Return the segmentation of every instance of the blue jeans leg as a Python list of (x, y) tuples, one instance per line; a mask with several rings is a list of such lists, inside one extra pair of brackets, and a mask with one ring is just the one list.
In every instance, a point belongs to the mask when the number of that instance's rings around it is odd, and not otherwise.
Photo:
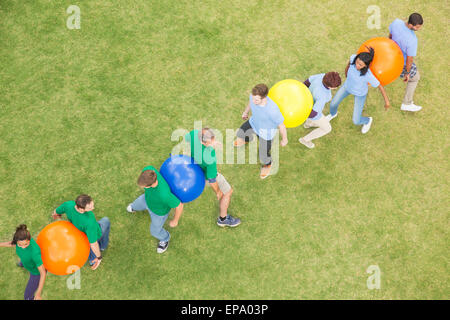
[(162, 216), (157, 215), (150, 210), (148, 209), (151, 219), (150, 231), (151, 235), (158, 239), (160, 241), (169, 241), (170, 239), (170, 233), (166, 230), (163, 228), (164, 224), (167, 219), (169, 215), (169, 214)]
[(332, 116), (336, 115), (338, 111), (338, 107), (342, 100), (346, 98), (350, 93), (346, 91), (345, 87), (343, 86), (341, 86), (341, 87), (335, 95), (332, 100), (330, 104), (330, 113)]
[[(109, 243), (110, 223), (110, 222), (109, 218), (105, 217), (98, 221), (98, 223), (101, 229), (102, 233), (102, 234), (101, 238), (97, 241), (99, 245), (100, 250), (102, 251), (106, 249)], [(96, 257), (96, 256), (92, 250), (93, 249), (90, 249), (89, 258), (90, 264)]]
[(141, 211), (148, 210), (145, 198), (145, 193), (140, 196), (133, 202), (132, 202), (131, 206), (134, 211)]
[(109, 218), (105, 217), (98, 221), (99, 226), (100, 225), (102, 232), (102, 237), (98, 240), (99, 246), (101, 251), (104, 251), (108, 246), (109, 242), (110, 224), (111, 226)]
[(355, 96), (354, 99), (354, 106), (353, 119), (353, 123), (356, 125), (363, 125), (369, 123), (370, 118), (366, 117), (363, 117), (362, 114), (366, 98), (367, 95), (363, 96)]
[(145, 194), (140, 195), (131, 205), (132, 209), (135, 211), (141, 211), (146, 210), (149, 212), (151, 220), (150, 231), (151, 235), (158, 239), (160, 241), (169, 241), (170, 237), (170, 233), (163, 228), (164, 224), (167, 219), (169, 214), (162, 216), (157, 215), (150, 210), (147, 206), (145, 198)]

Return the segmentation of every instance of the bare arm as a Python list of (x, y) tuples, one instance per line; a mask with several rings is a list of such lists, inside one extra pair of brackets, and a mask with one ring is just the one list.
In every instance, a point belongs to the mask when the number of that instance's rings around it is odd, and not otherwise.
[(101, 257), (101, 253), (98, 242), (96, 241), (95, 243), (91, 243), (90, 246), (96, 257), (93, 261), (93, 266), (92, 264), (91, 269), (96, 269), (98, 264), (100, 263), (100, 259), (97, 259)]
[(2, 242), (1, 244), (0, 242), (0, 247), (13, 247), (16, 245), (14, 245), (10, 242)]
[(349, 66), (350, 68), (350, 62), (349, 62), (346, 67), (345, 70), (345, 76), (347, 77)]
[(44, 265), (41, 265), (38, 269), (40, 273), (40, 279), (38, 288), (36, 292), (35, 293), (35, 300), (40, 300), (42, 299), (41, 296), (45, 281), (46, 275), (46, 271)]
[(249, 102), (244, 111), (242, 115), (242, 118), (245, 120), (249, 119), (248, 118), (248, 114), (250, 110), (251, 106), (250, 108), (250, 102)]
[(409, 80), (409, 73), (411, 70), (411, 69), (413, 62), (414, 57), (410, 56), (407, 56), (406, 63), (406, 73), (404, 79), (405, 82)]
[(62, 215), (61, 214), (57, 214), (55, 209), (53, 213), (52, 212), (52, 217), (54, 220), (59, 219), (61, 219)]
[(390, 103), (386, 92), (383, 86), (380, 83), (379, 88), (379, 89), (384, 99), (385, 103), (385, 108), (386, 110), (390, 108)]
[(287, 131), (286, 127), (283, 123), (278, 126), (278, 127), (280, 131), (281, 137), (282, 137), (281, 146), (283, 146), (283, 147), (287, 145), (288, 141), (287, 135)]
[(171, 227), (175, 227), (179, 224), (178, 223), (183, 211), (183, 203), (179, 202), (181, 203), (175, 208), (175, 212), (174, 217), (170, 222), (169, 224)]

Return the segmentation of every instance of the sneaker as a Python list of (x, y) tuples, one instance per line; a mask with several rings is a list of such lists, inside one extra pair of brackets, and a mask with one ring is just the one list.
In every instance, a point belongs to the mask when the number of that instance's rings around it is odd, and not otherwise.
[(304, 145), (308, 148), (311, 149), (315, 147), (315, 144), (313, 142), (305, 140), (306, 139), (301, 138), (300, 137), (299, 142)]
[(169, 241), (160, 241), (157, 247), (157, 253), (164, 253), (166, 251), (168, 247)]
[(330, 122), (330, 121), (336, 117), (337, 117), (338, 113), (337, 113), (334, 115), (329, 114), (325, 117), (326, 119), (326, 120)]
[(270, 174), (271, 169), (271, 165), (266, 165), (266, 166), (261, 167), (260, 178), (263, 179), (267, 178)]
[(247, 142), (244, 140), (239, 138), (237, 139), (233, 142), (233, 146), (235, 147), (239, 147), (244, 145), (248, 143), (249, 142)]
[(235, 218), (228, 214), (224, 221), (221, 221), (220, 216), (217, 220), (217, 225), (221, 227), (226, 227), (226, 226), (230, 227), (234, 227), (238, 226), (241, 222), (241, 221), (239, 218)]
[(17, 266), (21, 268), (25, 268), (24, 267), (21, 261), (20, 261), (16, 263)]
[(369, 122), (366, 124), (362, 126), (361, 132), (364, 134), (366, 134), (370, 129), (371, 125), (373, 121), (373, 118), (371, 117), (369, 117)]
[(402, 104), (401, 106), (401, 110), (404, 111), (416, 112), (421, 110), (423, 108), (420, 106), (418, 106), (412, 103), (408, 105)]
[(126, 212), (132, 213), (136, 212), (132, 209), (131, 204), (129, 204), (126, 209), (128, 211)]

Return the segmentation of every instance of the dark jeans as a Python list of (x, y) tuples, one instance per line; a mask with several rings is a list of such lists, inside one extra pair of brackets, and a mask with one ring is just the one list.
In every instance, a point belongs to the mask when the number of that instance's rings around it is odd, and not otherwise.
[[(270, 155), (272, 140), (266, 140), (260, 137), (259, 138), (259, 157), (261, 164), (266, 165), (270, 165), (272, 161), (271, 154)], [(247, 142), (252, 141), (254, 137), (255, 133), (250, 124), (248, 119), (247, 121), (243, 123), (237, 133), (237, 137), (243, 139)]]
[[(97, 241), (99, 245), (100, 250), (103, 251), (108, 247), (109, 241), (110, 225), (110, 221), (106, 216), (98, 221), (98, 223), (100, 226), (102, 233), (102, 234), (101, 238)], [(91, 264), (93, 260), (95, 260), (96, 256), (92, 250), (93, 249), (90, 249), (89, 260)]]
[(34, 297), (35, 293), (39, 286), (40, 279), (40, 275), (34, 275), (30, 273), (30, 277), (25, 290), (24, 295), (24, 299), (27, 300), (34, 300)]

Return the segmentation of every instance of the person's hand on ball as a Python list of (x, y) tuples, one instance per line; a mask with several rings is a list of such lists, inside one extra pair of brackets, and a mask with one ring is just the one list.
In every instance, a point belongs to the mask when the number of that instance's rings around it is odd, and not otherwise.
[(55, 220), (61, 218), (61, 215), (58, 214), (54, 212), (53, 214), (52, 212), (52, 218)]

